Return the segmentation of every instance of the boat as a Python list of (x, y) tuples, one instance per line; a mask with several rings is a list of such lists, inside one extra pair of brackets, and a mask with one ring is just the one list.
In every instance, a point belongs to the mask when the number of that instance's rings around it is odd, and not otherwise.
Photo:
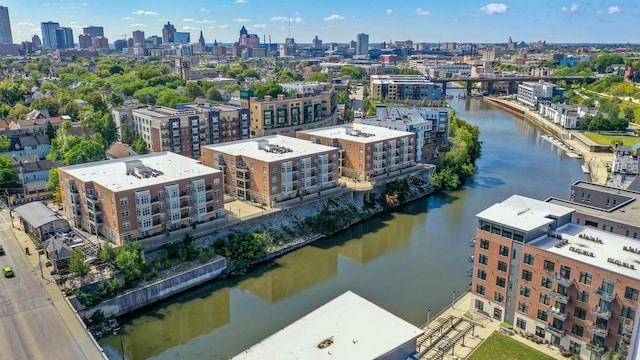
[(588, 165), (584, 164), (581, 165), (582, 171), (586, 174), (590, 174), (589, 168)]

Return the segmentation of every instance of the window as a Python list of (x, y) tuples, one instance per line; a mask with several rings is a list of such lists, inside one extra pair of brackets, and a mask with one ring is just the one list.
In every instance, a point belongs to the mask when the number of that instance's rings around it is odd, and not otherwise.
[(526, 330), (526, 321), (522, 319), (518, 318), (516, 322), (516, 326), (519, 328), (523, 330)]
[(591, 285), (592, 279), (592, 275), (588, 273), (584, 272), (581, 272), (579, 282), (586, 285)]
[(533, 266), (534, 264), (534, 256), (530, 254), (526, 253), (524, 255), (524, 263)]
[(570, 279), (570, 276), (571, 268), (563, 265), (561, 265), (560, 272), (560, 276), (566, 279)]
[(555, 263), (547, 260), (545, 260), (544, 263), (543, 269), (546, 271), (550, 272), (554, 272), (555, 267)]
[(495, 301), (499, 303), (503, 303), (504, 299), (504, 295), (503, 294), (499, 292), (495, 292), (494, 297), (494, 301)]
[(545, 335), (545, 329), (542, 327), (536, 326), (535, 334), (536, 336), (544, 339)]
[(480, 264), (487, 265), (488, 261), (488, 257), (487, 256), (483, 254), (479, 254), (478, 261)]
[(586, 309), (580, 308), (581, 307), (576, 307), (574, 311), (574, 317), (584, 320), (585, 320), (586, 316)]
[(584, 332), (584, 328), (581, 326), (573, 323), (571, 333), (577, 336), (582, 337)]
[(129, 216), (129, 210), (126, 209), (122, 211), (121, 214), (122, 217), (125, 218)]
[(550, 304), (550, 297), (546, 294), (540, 294), (539, 301), (542, 304), (549, 306)]
[(500, 245), (500, 247), (499, 254), (503, 256), (509, 256), (509, 247), (502, 245)]
[(552, 282), (550, 278), (543, 277), (542, 279), (541, 286), (545, 288), (550, 289), (552, 288)]
[(277, 173), (277, 169), (278, 168), (274, 167), (271, 169), (273, 174), (276, 174)]
[(633, 320), (635, 317), (635, 309), (631, 307), (625, 306), (623, 306), (621, 314), (622, 317), (625, 318)]
[(531, 289), (529, 287), (525, 286), (521, 286), (520, 293), (520, 295), (524, 297), (529, 298), (531, 294)]
[(489, 249), (489, 241), (486, 239), (481, 239), (480, 244), (480, 248), (487, 250)]
[(581, 344), (573, 341), (570, 341), (569, 351), (573, 354), (579, 355), (581, 351)]
[(532, 279), (532, 272), (527, 270), (523, 270), (522, 273), (522, 279), (530, 282)]
[(122, 197), (124, 198), (120, 198), (120, 205), (128, 205), (128, 198), (126, 197)]
[(528, 314), (528, 310), (529, 306), (528, 304), (523, 302), (519, 302), (518, 307), (518, 311), (519, 311), (525, 314)]
[(130, 229), (131, 227), (131, 223), (127, 221), (128, 222), (123, 222), (122, 226), (124, 230)]
[(505, 288), (506, 281), (505, 278), (499, 277), (497, 277), (496, 280), (496, 285), (502, 288)]
[(546, 322), (548, 318), (546, 311), (540, 310), (538, 310), (537, 316), (537, 320), (538, 319)]
[(483, 285), (477, 284), (476, 287), (476, 291), (478, 294), (485, 295), (485, 287)]
[(577, 300), (584, 303), (588, 303), (589, 301), (589, 292), (581, 290), (578, 290), (577, 295)]
[(626, 287), (624, 298), (629, 300), (636, 301), (638, 300), (638, 297), (639, 291), (640, 290), (629, 287)]
[(213, 181), (213, 185), (220, 185), (220, 180), (219, 178), (215, 178)]
[(482, 280), (486, 280), (486, 271), (481, 269), (478, 269), (477, 276), (477, 278)]
[(507, 263), (500, 261), (498, 263), (498, 270), (502, 272), (506, 272), (507, 270)]

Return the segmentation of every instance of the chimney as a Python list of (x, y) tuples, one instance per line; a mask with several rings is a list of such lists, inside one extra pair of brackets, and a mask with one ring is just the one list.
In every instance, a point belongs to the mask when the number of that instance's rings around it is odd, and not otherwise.
[(280, 101), (286, 100), (285, 99), (285, 95), (283, 94), (278, 94), (277, 96), (277, 100)]
[(272, 99), (273, 98), (269, 95), (265, 95), (264, 97), (264, 101), (267, 102), (271, 101)]

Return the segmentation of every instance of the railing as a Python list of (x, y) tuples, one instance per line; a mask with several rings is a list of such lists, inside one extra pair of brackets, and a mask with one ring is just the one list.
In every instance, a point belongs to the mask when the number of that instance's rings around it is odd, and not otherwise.
[(597, 325), (593, 324), (589, 326), (589, 332), (590, 332), (595, 335), (605, 338), (608, 336), (608, 329), (599, 327)]
[(552, 276), (552, 281), (557, 283), (565, 287), (568, 287), (572, 285), (573, 284), (573, 280), (566, 278), (563, 277), (557, 274), (554, 274), (553, 278)]
[(597, 297), (602, 300), (609, 302), (613, 301), (614, 300), (616, 295), (613, 293), (605, 292), (602, 288), (598, 288), (595, 292), (596, 297)]
[(564, 330), (560, 329), (558, 329), (550, 325), (547, 325), (545, 329), (548, 332), (558, 337), (564, 337), (566, 333), (565, 332)]
[(568, 304), (569, 300), (569, 296), (568, 295), (564, 295), (560, 293), (553, 291), (551, 291), (549, 295), (550, 295), (551, 298), (556, 300), (564, 304)]
[(611, 312), (609, 311), (603, 311), (601, 307), (597, 305), (593, 307), (591, 313), (596, 316), (604, 319), (609, 320), (611, 317)]
[(601, 355), (605, 353), (606, 349), (604, 346), (590, 342), (586, 346), (589, 351), (590, 351)]
[(556, 308), (552, 306), (549, 306), (547, 310), (547, 314), (555, 318), (563, 321), (567, 320), (568, 316), (568, 314), (561, 312), (560, 309)]

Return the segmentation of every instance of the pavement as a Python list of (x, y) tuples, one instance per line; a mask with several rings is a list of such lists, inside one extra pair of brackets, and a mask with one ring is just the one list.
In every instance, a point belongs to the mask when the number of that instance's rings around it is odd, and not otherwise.
[[(472, 297), (470, 293), (466, 293), (451, 306), (422, 326), (425, 333), (418, 341), (419, 359), (425, 360), (434, 358), (446, 360), (454, 360), (467, 359), (490, 335), (499, 330), (501, 322), (479, 313), (472, 309)], [(564, 359), (557, 348), (543, 344), (537, 344), (519, 335), (512, 335), (511, 338), (556, 359)], [(472, 314), (473, 319), (468, 319), (463, 315), (468, 311)], [(451, 347), (456, 337), (459, 339), (455, 346)], [(469, 330), (465, 335), (464, 330)]]
[[(51, 269), (43, 265), (46, 261), (43, 256), (39, 260), (39, 254), (29, 236), (20, 229), (14, 228), (8, 211), (4, 210), (0, 212), (0, 233), (6, 254), (0, 258), (2, 266), (9, 265), (14, 266), (15, 278), (0, 278), (0, 359), (99, 359), (106, 358), (99, 346), (88, 333), (81, 320), (72, 309), (50, 273)], [(39, 265), (41, 260), (43, 264), (42, 273)], [(30, 255), (26, 255), (25, 249), (29, 249)]]

